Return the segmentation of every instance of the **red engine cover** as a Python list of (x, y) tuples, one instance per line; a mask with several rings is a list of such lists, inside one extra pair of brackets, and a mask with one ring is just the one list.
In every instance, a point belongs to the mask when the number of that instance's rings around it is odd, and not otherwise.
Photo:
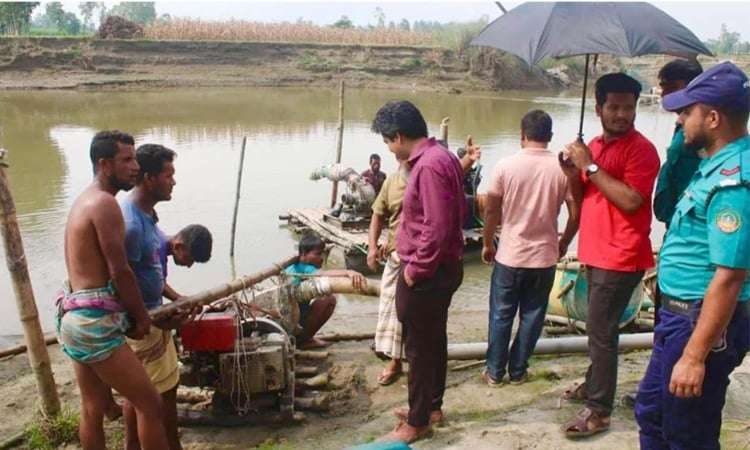
[(185, 351), (208, 351), (225, 352), (234, 350), (235, 341), (237, 336), (236, 318), (233, 314), (221, 313), (206, 313), (201, 318), (190, 322), (181, 327), (180, 334), (182, 345)]

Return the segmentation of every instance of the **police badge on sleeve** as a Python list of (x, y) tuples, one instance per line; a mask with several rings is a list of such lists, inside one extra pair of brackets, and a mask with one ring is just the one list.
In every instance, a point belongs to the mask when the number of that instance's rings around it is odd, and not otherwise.
[(726, 209), (720, 210), (716, 216), (716, 224), (719, 230), (723, 232), (728, 234), (736, 232), (742, 225), (742, 221), (740, 216), (738, 212), (732, 209), (728, 208)]

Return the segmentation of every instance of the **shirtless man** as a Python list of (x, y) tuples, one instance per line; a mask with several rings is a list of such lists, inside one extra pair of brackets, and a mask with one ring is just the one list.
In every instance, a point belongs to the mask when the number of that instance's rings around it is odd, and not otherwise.
[(125, 232), (123, 217), (115, 196), (118, 191), (132, 189), (140, 168), (135, 157), (134, 138), (118, 131), (103, 131), (96, 134), (91, 143), (90, 155), (94, 170), (94, 180), (74, 202), (68, 217), (65, 233), (65, 260), (69, 279), (57, 299), (57, 332), (63, 351), (72, 359), (82, 400), (79, 434), (83, 449), (105, 449), (103, 415), (109, 403), (110, 388), (117, 390), (135, 407), (138, 418), (138, 434), (144, 450), (159, 450), (168, 448), (161, 418), (161, 399), (140, 362), (125, 342), (125, 335), (138, 340), (148, 333), (151, 324), (134, 275), (128, 263), (124, 244)]

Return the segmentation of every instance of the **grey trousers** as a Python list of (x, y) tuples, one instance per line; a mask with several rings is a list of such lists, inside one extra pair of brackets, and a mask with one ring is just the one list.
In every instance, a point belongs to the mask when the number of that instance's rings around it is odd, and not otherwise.
[(612, 411), (617, 383), (619, 331), (618, 323), (628, 304), (633, 292), (643, 277), (645, 271), (631, 272), (623, 272), (596, 268), (589, 266), (587, 270), (588, 292), (588, 313), (586, 327), (588, 337), (589, 355), (591, 361), (586, 374), (585, 390), (587, 407), (598, 414), (609, 416)]

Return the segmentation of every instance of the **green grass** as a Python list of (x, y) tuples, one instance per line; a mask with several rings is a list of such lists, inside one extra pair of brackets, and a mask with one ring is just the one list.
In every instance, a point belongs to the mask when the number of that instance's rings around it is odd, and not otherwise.
[(34, 422), (27, 426), (25, 431), (26, 437), (26, 443), (28, 448), (37, 450), (53, 450), (65, 444), (78, 442), (78, 433), (79, 415), (68, 407), (64, 407), (62, 411), (56, 416), (49, 418), (44, 418), (40, 417)]
[(62, 37), (77, 38), (92, 37), (94, 33), (81, 33), (74, 35), (68, 34), (62, 31), (52, 28), (31, 28), (25, 33), (20, 37)]
[(338, 67), (333, 62), (323, 58), (315, 53), (310, 51), (305, 51), (298, 63), (300, 68), (314, 72), (326, 72), (334, 70)]
[(423, 61), (419, 58), (415, 57), (411, 57), (406, 59), (401, 63), (401, 68), (402, 68), (409, 71), (417, 69), (423, 66), (424, 65)]
[(253, 448), (260, 450), (293, 450), (295, 446), (293, 446), (286, 441), (287, 440), (281, 439), (270, 438)]

